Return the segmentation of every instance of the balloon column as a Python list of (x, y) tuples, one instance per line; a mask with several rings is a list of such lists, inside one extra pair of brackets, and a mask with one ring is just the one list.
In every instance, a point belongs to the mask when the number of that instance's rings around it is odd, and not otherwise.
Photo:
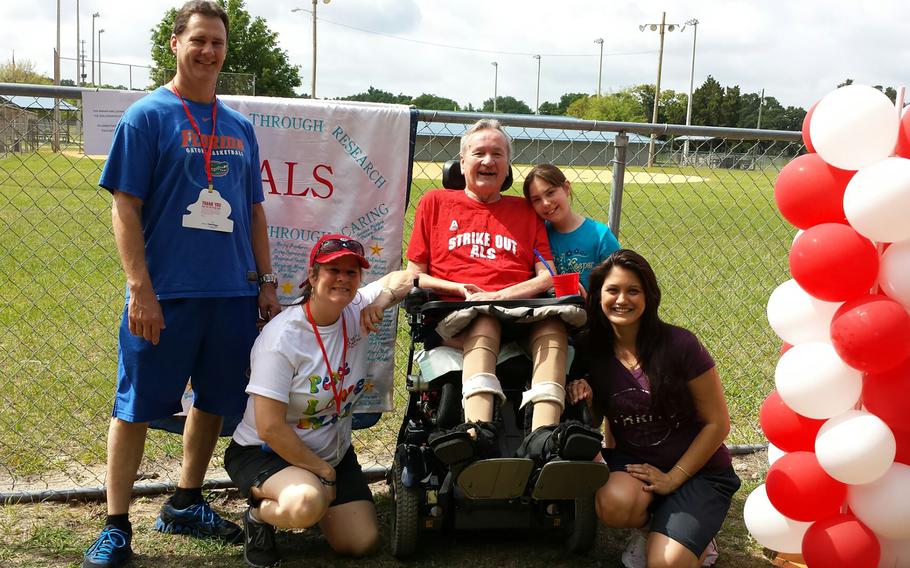
[(792, 279), (780, 284), (771, 295), (766, 309), (771, 327), (785, 343), (775, 374), (775, 389), (761, 406), (760, 422), (774, 456), (765, 481), (747, 499), (743, 516), (751, 534), (761, 545), (781, 553), (801, 553), (809, 567), (910, 567), (910, 230), (910, 112), (902, 116), (886, 96), (870, 86), (849, 85), (829, 93), (810, 110), (803, 125), (803, 140), (810, 153), (791, 160), (781, 171), (774, 188), (775, 199), (782, 216), (801, 231), (791, 246), (789, 262)]

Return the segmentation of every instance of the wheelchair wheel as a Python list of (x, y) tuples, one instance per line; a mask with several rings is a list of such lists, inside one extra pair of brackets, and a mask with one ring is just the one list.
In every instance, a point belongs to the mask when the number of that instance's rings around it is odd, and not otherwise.
[(397, 558), (403, 558), (411, 555), (415, 551), (418, 537), (419, 525), (419, 511), (422, 497), (420, 488), (405, 487), (402, 481), (403, 464), (400, 451), (395, 451), (393, 463), (393, 476), (391, 485), (393, 501), (391, 527), (391, 552)]
[(585, 498), (575, 498), (574, 520), (565, 527), (566, 546), (569, 551), (576, 554), (586, 554), (593, 545), (596, 536), (598, 520), (595, 512), (593, 496)]

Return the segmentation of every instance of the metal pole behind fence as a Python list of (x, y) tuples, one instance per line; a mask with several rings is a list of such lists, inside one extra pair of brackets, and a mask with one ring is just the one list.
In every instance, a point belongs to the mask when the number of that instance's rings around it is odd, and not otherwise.
[(625, 133), (621, 132), (616, 135), (614, 142), (614, 150), (612, 190), (610, 200), (610, 207), (608, 215), (610, 229), (618, 240), (619, 235), (626, 160), (626, 153), (628, 142), (628, 137)]

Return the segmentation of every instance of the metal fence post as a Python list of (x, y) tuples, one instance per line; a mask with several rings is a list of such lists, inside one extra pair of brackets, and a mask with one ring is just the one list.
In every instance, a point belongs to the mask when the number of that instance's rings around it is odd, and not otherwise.
[(612, 188), (610, 200), (610, 206), (608, 216), (610, 229), (619, 240), (620, 222), (621, 218), (622, 200), (626, 162), (626, 152), (628, 144), (628, 136), (623, 132), (619, 132), (614, 139), (614, 150)]

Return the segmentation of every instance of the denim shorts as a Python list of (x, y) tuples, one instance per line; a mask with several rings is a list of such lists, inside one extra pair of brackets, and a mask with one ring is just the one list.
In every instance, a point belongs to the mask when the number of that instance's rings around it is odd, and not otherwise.
[[(740, 487), (741, 481), (731, 465), (725, 468), (708, 470), (702, 469), (670, 495), (656, 495), (649, 508), (650, 516), (650, 531), (661, 533), (683, 545), (694, 553), (696, 557), (699, 557), (720, 529), (727, 515), (733, 496)], [(603, 451), (606, 461), (612, 471), (624, 471), (625, 465), (643, 463), (632, 455), (613, 449)]]

